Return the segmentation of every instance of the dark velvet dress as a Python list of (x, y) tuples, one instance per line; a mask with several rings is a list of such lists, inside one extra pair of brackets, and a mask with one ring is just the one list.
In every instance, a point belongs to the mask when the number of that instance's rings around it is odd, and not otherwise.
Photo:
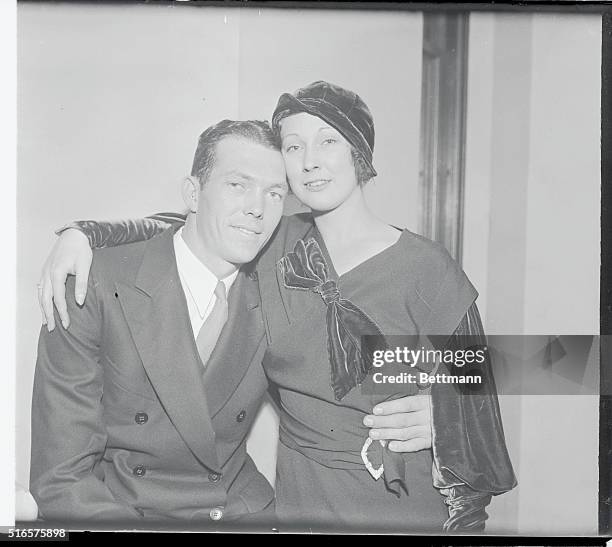
[[(493, 380), (488, 361), (482, 366), (484, 386), (479, 392), (464, 394), (455, 385), (433, 384), (430, 390), (432, 398), (433, 449), (403, 454), (393, 453), (376, 441), (364, 448), (369, 429), (361, 422), (378, 402), (419, 392), (416, 386), (387, 386), (382, 390), (368, 390), (371, 375), (339, 393), (337, 382), (338, 358), (347, 347), (346, 342), (368, 334), (434, 336), (446, 347), (461, 347), (460, 334), (482, 334), (481, 326), (474, 300), (478, 295), (461, 269), (441, 246), (408, 231), (403, 231), (396, 243), (338, 277), (320, 236), (308, 215), (287, 216), (255, 265), (259, 281), (263, 315), (269, 347), (264, 363), (280, 413), (279, 446), (277, 464), (276, 503), (281, 529), (404, 532), (474, 531), (484, 529), (485, 509), (492, 496), (513, 488), (516, 482), (506, 449)], [(95, 246), (111, 245), (154, 236), (162, 226), (149, 220), (118, 223), (77, 223)], [(375, 468), (383, 463), (385, 472), (376, 480), (366, 468), (362, 452)], [(296, 253), (298, 241), (318, 250), (314, 263), (301, 251)], [(341, 313), (356, 309), (367, 318), (361, 322)], [(173, 215), (157, 217), (166, 222), (181, 221)]]
[[(264, 365), (269, 378), (279, 391), (280, 421), (276, 487), (277, 515), (284, 525), (301, 528), (376, 531), (440, 531), (449, 514), (443, 496), (432, 484), (432, 455), (429, 449), (401, 456), (405, 466), (406, 488), (391, 489), (383, 477), (375, 480), (365, 467), (360, 453), (370, 430), (361, 422), (378, 402), (407, 394), (401, 389), (377, 395), (364, 393), (360, 387), (354, 388), (339, 402), (330, 384), (330, 366), (327, 343), (327, 305), (318, 293), (286, 287), (279, 271), (260, 271), (259, 275), (263, 308), (266, 318), (269, 346)], [(403, 293), (409, 289), (402, 280), (410, 234), (404, 231), (396, 243), (338, 278), (322, 241), (315, 229), (312, 234), (318, 243), (341, 296), (360, 308), (385, 334), (398, 335), (413, 333), (416, 327)], [(381, 464), (380, 443), (375, 442), (368, 451), (372, 464)]]

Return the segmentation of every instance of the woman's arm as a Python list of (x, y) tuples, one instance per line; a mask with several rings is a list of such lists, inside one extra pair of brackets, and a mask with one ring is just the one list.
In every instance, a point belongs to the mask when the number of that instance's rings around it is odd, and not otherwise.
[(83, 304), (87, 291), (87, 282), (92, 259), (92, 248), (110, 247), (150, 239), (173, 225), (179, 226), (184, 224), (184, 215), (173, 213), (161, 213), (142, 219), (115, 221), (76, 221), (58, 230), (59, 238), (50, 254), (45, 261), (38, 286), (38, 298), (43, 320), (49, 331), (55, 329), (55, 320), (53, 310), (54, 303), (63, 326), (68, 329), (70, 320), (66, 305), (65, 292), (65, 284), (68, 275), (76, 275), (75, 298), (79, 305)]
[(486, 508), (494, 495), (510, 490), (517, 484), (506, 448), (501, 418), (489, 355), (486, 349), (487, 342), (477, 305), (473, 303), (446, 344), (444, 349), (455, 351), (480, 348), (485, 348), (485, 361), (477, 367), (482, 380), (481, 389), (471, 392), (455, 391), (456, 386), (449, 388), (443, 384), (434, 384), (432, 388), (432, 412), (434, 463), (434, 484), (446, 498), (445, 502), (449, 507), (449, 517), (444, 524), (444, 531), (483, 531), (487, 517)]
[(88, 220), (72, 222), (56, 231), (59, 236), (69, 229), (75, 229), (83, 233), (88, 238), (90, 249), (112, 247), (149, 239), (164, 231), (174, 224), (183, 225), (186, 216), (175, 213), (160, 213), (144, 218), (113, 221), (100, 221)]

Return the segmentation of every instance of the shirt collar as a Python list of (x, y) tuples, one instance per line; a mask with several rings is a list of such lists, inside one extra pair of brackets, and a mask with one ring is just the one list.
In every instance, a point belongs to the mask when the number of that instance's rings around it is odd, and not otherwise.
[[(211, 302), (218, 280), (216, 276), (200, 261), (187, 245), (182, 236), (183, 227), (174, 234), (174, 245), (178, 271), (182, 279), (184, 285), (189, 292), (196, 305), (199, 315), (203, 318)], [(226, 287), (226, 294), (228, 294), (231, 287), (238, 274), (238, 269), (235, 272), (222, 279)]]

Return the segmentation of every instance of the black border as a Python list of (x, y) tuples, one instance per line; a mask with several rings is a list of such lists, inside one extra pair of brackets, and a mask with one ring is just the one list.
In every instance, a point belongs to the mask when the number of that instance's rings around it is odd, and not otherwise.
[(601, 99), (601, 266), (600, 289), (600, 322), (601, 342), (600, 393), (606, 393), (600, 397), (599, 473), (599, 532), (603, 535), (610, 535), (612, 519), (612, 396), (608, 395), (612, 386), (612, 371), (610, 365), (612, 361), (611, 345), (609, 339), (612, 334), (612, 277), (610, 267), (612, 263), (612, 245), (611, 241), (612, 229), (612, 157), (610, 153), (612, 146), (612, 125), (611, 121), (612, 111), (612, 13), (608, 12), (602, 16), (602, 76)]
[(107, 4), (132, 4), (190, 7), (206, 6), (233, 7), (259, 7), (297, 9), (397, 10), (420, 11), (444, 11), (448, 12), (465, 11), (481, 12), (486, 11), (501, 12), (506, 11), (515, 12), (519, 11), (542, 12), (589, 13), (612, 12), (612, 0), (487, 0), (480, 2), (460, 2), (449, 0), (429, 1), (399, 0), (395, 1), (325, 0), (169, 0), (16, 0), (17, 4), (26, 3), (66, 3), (102, 5)]
[[(226, 0), (17, 0), (18, 4), (32, 3), (109, 4), (131, 4), (191, 7), (203, 6), (284, 8), (293, 9), (347, 9), (374, 10), (502, 12), (549, 12), (602, 14), (601, 122), (601, 249), (600, 294), (600, 393), (612, 393), (612, 170), (612, 11), (612, 0), (555, 1), (547, 0), (514, 0), (482, 2), (453, 2), (446, 0), (435, 2), (384, 2), (341, 0), (332, 1)], [(448, 545), (448, 541), (455, 545), (543, 545), (603, 545), (606, 539), (612, 537), (612, 395), (600, 396), (599, 420), (599, 538), (562, 537), (496, 536), (447, 536), (443, 538), (423, 537), (424, 543)], [(33, 528), (33, 522), (16, 522), (16, 528)], [(90, 536), (91, 532), (72, 532), (73, 539)], [(0, 542), (6, 539), (0, 534)]]

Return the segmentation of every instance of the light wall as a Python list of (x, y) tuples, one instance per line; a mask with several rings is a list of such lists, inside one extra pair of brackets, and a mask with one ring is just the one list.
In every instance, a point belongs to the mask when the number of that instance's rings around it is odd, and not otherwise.
[[(466, 177), (466, 218), (464, 268), (477, 285), (488, 334), (598, 334), (599, 284), (600, 110), (601, 16), (538, 14), (472, 14), (470, 22), (470, 69)], [(508, 447), (520, 481), (517, 490), (493, 500), (490, 527), (512, 530), (513, 522), (521, 534), (597, 534), (598, 505), (598, 400), (594, 396), (507, 396), (500, 398)], [(598, 375), (594, 359), (587, 374)]]
[[(391, 223), (415, 229), (417, 199), (422, 19), (418, 13), (281, 10), (246, 8), (198, 8), (190, 6), (26, 4), (18, 8), (19, 56), (18, 217), (17, 358), (16, 473), (19, 484), (28, 488), (31, 392), (40, 320), (35, 287), (42, 264), (55, 239), (53, 230), (72, 219), (138, 217), (157, 211), (182, 209), (177, 183), (189, 170), (198, 134), (206, 127), (223, 118), (270, 118), (279, 94), (323, 78), (357, 90), (371, 108), (376, 121), (377, 138), (375, 160), (380, 176), (367, 192), (373, 209)], [(266, 405), (249, 441), (249, 449), (262, 471), (273, 481), (275, 460), (275, 413)]]

